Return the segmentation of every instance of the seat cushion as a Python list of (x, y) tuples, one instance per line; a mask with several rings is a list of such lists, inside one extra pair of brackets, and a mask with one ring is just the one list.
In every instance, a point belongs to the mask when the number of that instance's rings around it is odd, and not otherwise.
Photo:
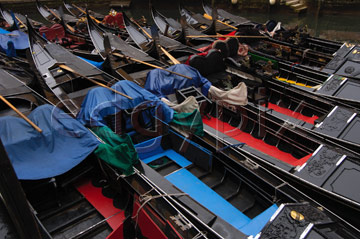
[(202, 76), (206, 76), (207, 67), (206, 66), (206, 58), (204, 56), (198, 55), (192, 55), (189, 60), (189, 65), (195, 68), (199, 71)]
[(215, 49), (211, 49), (207, 54), (206, 56), (200, 55), (194, 55), (190, 57), (189, 61), (189, 65), (195, 68), (199, 71), (201, 75), (205, 77), (211, 74), (213, 74), (219, 72), (224, 71), (226, 67), (224, 62), (222, 53), (219, 50)]
[(214, 42), (212, 46), (212, 49), (216, 49), (220, 51), (222, 55), (222, 58), (224, 58), (228, 57), (228, 48), (226, 43), (224, 42), (226, 41), (218, 40)]
[(207, 61), (207, 66), (208, 74), (224, 71), (226, 68), (223, 58), (223, 54), (220, 51), (213, 49), (211, 50), (210, 50), (206, 57)]
[(228, 38), (225, 42), (227, 46), (228, 50), (228, 56), (231, 57), (237, 56), (239, 47), (239, 43), (237, 39), (235, 38)]

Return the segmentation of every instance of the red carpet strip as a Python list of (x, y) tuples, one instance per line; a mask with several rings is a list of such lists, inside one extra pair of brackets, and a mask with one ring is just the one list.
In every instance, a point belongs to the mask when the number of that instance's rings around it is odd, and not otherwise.
[(113, 206), (113, 200), (104, 196), (102, 193), (102, 188), (93, 186), (90, 180), (84, 180), (76, 185), (77, 190), (81, 193), (92, 206), (95, 207), (98, 212), (105, 218), (107, 218), (117, 213), (118, 214), (108, 219), (107, 222), (112, 229), (115, 230), (121, 225), (125, 218), (124, 211), (118, 209)]
[[(306, 116), (298, 112), (295, 112), (289, 109), (281, 107), (275, 104), (273, 104), (269, 102), (267, 107), (268, 109), (272, 109), (275, 111), (291, 117), (294, 118), (301, 120), (314, 125), (314, 121), (319, 118), (319, 117), (315, 115), (311, 117)], [(261, 105), (264, 106), (265, 106), (265, 104)]]
[(276, 147), (265, 143), (265, 142), (260, 139), (254, 138), (251, 134), (243, 132), (239, 129), (232, 126), (213, 117), (209, 120), (208, 118), (204, 117), (203, 119), (203, 123), (227, 135), (228, 136), (248, 145), (249, 146), (275, 158), (294, 166), (302, 165), (304, 163), (312, 156), (310, 154), (300, 159), (295, 158), (291, 154), (284, 152), (280, 150)]

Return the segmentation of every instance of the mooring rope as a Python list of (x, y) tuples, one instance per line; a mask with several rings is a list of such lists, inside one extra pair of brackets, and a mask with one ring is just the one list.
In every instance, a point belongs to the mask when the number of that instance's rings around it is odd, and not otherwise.
[(139, 202), (142, 203), (133, 217), (132, 215), (132, 219), (136, 219), (135, 228), (137, 227), (138, 221), (138, 217), (141, 210), (147, 203), (154, 199), (165, 197), (178, 196), (186, 196), (189, 194), (185, 193), (179, 193), (167, 194), (151, 195), (149, 194), (156, 188), (152, 187), (150, 190), (139, 196)]

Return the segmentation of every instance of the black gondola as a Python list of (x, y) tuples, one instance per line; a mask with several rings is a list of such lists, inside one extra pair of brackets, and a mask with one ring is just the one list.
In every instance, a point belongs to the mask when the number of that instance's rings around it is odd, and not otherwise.
[[(130, 59), (135, 59), (138, 61), (152, 64), (158, 66), (165, 67), (165, 65), (150, 56), (139, 49), (135, 47), (130, 45), (123, 40), (117, 36), (109, 32), (106, 32), (99, 26), (88, 16), (88, 24), (89, 34), (96, 49), (105, 62), (104, 69), (110, 73), (114, 76), (118, 78), (123, 78), (128, 80), (133, 81), (142, 86), (145, 84), (146, 76), (148, 71), (153, 68), (143, 63), (137, 64)], [(108, 41), (106, 44), (104, 37), (108, 37)]]
[[(42, 5), (40, 1), (38, 0), (36, 0), (36, 6), (41, 16), (47, 21), (53, 24), (58, 23), (60, 20), (60, 13), (59, 11), (55, 9), (51, 9), (46, 6), (47, 5)], [(63, 17), (66, 23), (68, 23), (75, 24), (78, 20), (78, 19), (71, 15), (67, 14), (63, 14)]]
[(157, 11), (151, 3), (150, 4), (150, 12), (153, 19), (158, 28), (162, 34), (171, 38), (175, 39), (175, 40), (184, 42), (184, 33), (181, 24), (180, 24), (176, 21), (172, 19), (167, 18)]
[(60, 65), (65, 65), (84, 76), (106, 84), (113, 84), (118, 80), (114, 78), (98, 69), (94, 66), (75, 56), (60, 46), (49, 42), (36, 33), (30, 24), (28, 24), (30, 46), (32, 58), (37, 70), (40, 74), (42, 85), (44, 87), (44, 91), (50, 92), (56, 96), (52, 99), (53, 104), (62, 103), (66, 109), (68, 111), (74, 115), (78, 112), (80, 105), (88, 90), (97, 86), (92, 82), (87, 80), (80, 76), (62, 69)]
[[(86, 9), (80, 7), (76, 5), (65, 0), (63, 0), (63, 4), (67, 10), (70, 14), (77, 18), (85, 17), (85, 15)], [(90, 15), (96, 18), (97, 19), (102, 20), (104, 17), (104, 15), (96, 12), (90, 11), (89, 10)]]
[[(232, 14), (222, 9), (217, 9), (217, 13), (218, 17), (219, 20), (231, 25), (238, 27), (242, 25), (244, 26), (245, 25), (253, 26), (256, 24), (254, 23), (253, 23), (249, 20), (245, 18), (238, 16)], [(213, 12), (213, 8), (203, 0), (202, 1), (202, 5), (204, 10), (207, 15), (211, 16), (213, 15), (212, 10)]]
[[(29, 87), (33, 83), (33, 79), (25, 74), (18, 71), (18, 69), (11, 71), (0, 68), (1, 81), (0, 84), (0, 95), (4, 97), (21, 112), (26, 115), (30, 113), (37, 106), (43, 102), (40, 98), (41, 94), (37, 94)], [(8, 107), (5, 103), (1, 101), (1, 107), (0, 116), (11, 115), (18, 115)]]
[[(357, 189), (356, 185), (351, 186), (351, 182), (357, 180), (360, 165), (358, 159), (359, 153), (348, 149), (353, 142), (357, 140), (358, 122), (357, 111), (318, 99), (310, 95), (304, 96), (302, 92), (291, 88), (285, 89), (280, 85), (269, 85), (269, 91), (264, 95), (254, 89), (255, 103), (262, 102), (262, 105), (251, 103), (244, 106), (233, 105), (216, 98), (209, 117), (203, 117), (206, 130), (216, 138), (220, 139), (228, 145), (245, 144), (235, 149), (250, 155), (257, 162), (271, 169), (278, 174), (280, 174), (305, 189), (315, 198), (320, 198), (322, 202), (354, 224), (359, 226), (359, 221), (353, 217), (351, 211), (360, 211), (360, 200), (354, 193)], [(313, 124), (306, 123), (280, 113), (275, 109), (265, 108), (267, 99), (274, 105), (278, 104), (282, 107), (289, 107), (293, 113), (297, 110), (304, 113), (312, 107), (306, 108), (306, 103), (313, 103), (317, 101), (318, 107), (328, 110)], [(198, 90), (188, 88), (175, 94), (182, 96), (180, 102), (190, 95), (194, 95), (199, 99), (205, 99)], [(237, 85), (239, 80), (244, 81), (242, 76), (238, 77), (232, 77), (233, 85)], [(228, 78), (220, 76), (217, 85)], [(332, 136), (336, 133), (342, 134), (335, 140)], [(358, 151), (358, 147), (353, 145), (353, 149)], [(330, 137), (325, 137), (319, 134), (326, 134)], [(345, 148), (344, 141), (348, 141)], [(312, 109), (313, 113), (318, 110)], [(338, 204), (342, 205), (340, 210)]]
[[(183, 152), (179, 152), (183, 138), (173, 131), (168, 134), (145, 143), (155, 142), (165, 149), (179, 153), (188, 160), (186, 164), (182, 164), (173, 156), (162, 156), (152, 157), (157, 160), (147, 163), (143, 162), (139, 173), (125, 179), (139, 194), (152, 191), (146, 195), (156, 197), (156, 193), (171, 194), (185, 193), (189, 195), (177, 196), (168, 199), (171, 203), (175, 204), (186, 217), (193, 220), (195, 228), (207, 233), (196, 232), (200, 238), (247, 238), (248, 235), (264, 237), (269, 234), (282, 238), (287, 233), (281, 229), (275, 229), (280, 220), (287, 225), (289, 216), (291, 209), (296, 211), (304, 206), (308, 208), (299, 212), (312, 211), (317, 218), (319, 211), (311, 208), (309, 204), (295, 201), (299, 194), (290, 196), (295, 200), (291, 203), (287, 197), (293, 189), (289, 184), (276, 180), (260, 166), (253, 165), (248, 168), (232, 159), (223, 152), (219, 153), (207, 152), (212, 156), (210, 162), (205, 154), (208, 143), (200, 140), (204, 151), (198, 151), (196, 143), (190, 142), (190, 148)], [(270, 219), (265, 219), (265, 212), (274, 207), (272, 196), (275, 190), (278, 203), (284, 201), (284, 205), (279, 207)], [(181, 237), (187, 231), (187, 237), (193, 237), (194, 230), (184, 230), (185, 223), (180, 223), (177, 218), (172, 218), (180, 228), (176, 227)], [(248, 231), (247, 225), (255, 223), (260, 227), (265, 223), (261, 220), (270, 220), (259, 234), (254, 231)], [(292, 232), (298, 236), (303, 233), (308, 233), (294, 225)], [(164, 207), (154, 199), (153, 204), (156, 210), (164, 212)], [(207, 194), (214, 191), (220, 197), (218, 202), (213, 201), (213, 197)], [(116, 180), (113, 169), (105, 167), (106, 171)], [(243, 225), (245, 217), (253, 218), (250, 224)], [(244, 157), (239, 154), (234, 154), (231, 156), (237, 160)], [(339, 224), (332, 229), (328, 222), (326, 230), (333, 231)], [(228, 220), (227, 213), (237, 213)], [(265, 175), (269, 176), (267, 182), (263, 181)], [(201, 207), (198, 203), (205, 205), (207, 209)], [(228, 205), (234, 209), (227, 211)], [(348, 231), (343, 236), (351, 236)], [(189, 185), (197, 185), (195, 189)], [(309, 214), (303, 216), (310, 219)], [(313, 227), (313, 233), (318, 230)], [(144, 145), (135, 146), (140, 148)], [(321, 236), (327, 237), (326, 233)], [(199, 155), (203, 155), (200, 160)], [(256, 173), (253, 172), (256, 167)]]
[[(151, 5), (150, 7), (152, 18), (162, 34), (169, 37), (195, 47), (198, 48), (204, 47), (212, 43), (215, 40), (212, 38), (208, 38), (204, 37), (200, 38), (193, 38), (187, 36), (207, 36), (202, 32), (197, 30), (190, 26), (184, 20), (184, 23), (180, 23), (174, 19), (166, 17), (156, 10), (154, 6)], [(165, 32), (168, 27), (168, 33)]]
[[(292, 165), (285, 162), (285, 163), (273, 158), (275, 156), (264, 156), (264, 154), (259, 152), (258, 158), (264, 157), (262, 161), (275, 165), (274, 167), (284, 169), (289, 172), (288, 174), (294, 176), (292, 177), (297, 178), (296, 169), (300, 169), (302, 165), (306, 166), (311, 161), (316, 161), (317, 148), (326, 148), (326, 150), (320, 154), (325, 154), (328, 152), (328, 148), (340, 146), (340, 153), (343, 149), (347, 153), (347, 149), (329, 141), (329, 146), (320, 146), (327, 144), (319, 134), (313, 135), (307, 131), (308, 126), (292, 127), (291, 122), (299, 122), (298, 120), (290, 121), (290, 125), (288, 128), (282, 125), (289, 121), (289, 119), (285, 117), (280, 117), (280, 115), (275, 112), (267, 112), (266, 109), (258, 109), (256, 105), (250, 105), (243, 108), (248, 117), (250, 121), (250, 128), (243, 129), (249, 132), (255, 134), (259, 131), (255, 130), (259, 127), (254, 117), (259, 114), (262, 116), (265, 115), (267, 127), (270, 127), (266, 137), (264, 135), (264, 140), (268, 144), (274, 145), (273, 143), (279, 148), (279, 152), (281, 151), (290, 152), (294, 158), (294, 162), (303, 164), (297, 164), (298, 167)], [(344, 197), (352, 197), (350, 193), (345, 196), (338, 192), (331, 192), (331, 190), (320, 188), (320, 186), (315, 186), (315, 188), (312, 183), (307, 182), (307, 185), (312, 185), (311, 187), (313, 191), (320, 190), (320, 194), (324, 194), (331, 198), (336, 198), (332, 202), (336, 200), (341, 202), (345, 205), (348, 204), (347, 214), (352, 207), (357, 208), (360, 206), (355, 197), (349, 200)], [(338, 110), (342, 111), (344, 110), (352, 113), (348, 116), (354, 120), (351, 124), (356, 124), (357, 120), (352, 116), (357, 113), (350, 109), (344, 109), (340, 107), (336, 107), (331, 103), (322, 102), (320, 98), (317, 103), (319, 107), (325, 107), (321, 103), (325, 103), (328, 110), (323, 114), (330, 116), (321, 120), (324, 120), (323, 125), (326, 120), (331, 120), (331, 115)], [(356, 157), (350, 152), (348, 152), (349, 156), (347, 157), (339, 157), (342, 158), (340, 164), (342, 165), (343, 161), (349, 160), (348, 162), (354, 166), (355, 168), (359, 166), (357, 163)], [(223, 117), (232, 117), (231, 124), (234, 125), (241, 122), (241, 119), (239, 115), (229, 110), (228, 113), (231, 115)], [(275, 102), (277, 97), (277, 90), (281, 89), (282, 87), (277, 88), (273, 85), (268, 93), (271, 101)], [(293, 94), (297, 93), (300, 95), (298, 99), (300, 102), (303, 101), (311, 102), (312, 97), (308, 95), (308, 99), (302, 98), (301, 100), (301, 92), (288, 90)], [(295, 144), (300, 142), (306, 144), (307, 149), (301, 149), (306, 147), (305, 146), (297, 145), (291, 146), (290, 142)], [(275, 132), (279, 131), (282, 128), (284, 134), (277, 135)], [(286, 93), (279, 97), (284, 99), (286, 103), (289, 98), (285, 100)], [(304, 114), (308, 114), (305, 111), (310, 109), (305, 107)], [(290, 139), (296, 137), (296, 141), (290, 140)], [(254, 153), (254, 149), (247, 152)], [(351, 200), (351, 206), (347, 203)], [(352, 147), (356, 150), (356, 145)], [(325, 128), (319, 128), (320, 131)], [(306, 157), (305, 152), (307, 152), (307, 159)], [(301, 157), (304, 161), (300, 161)], [(320, 126), (321, 121), (318, 121)], [(294, 107), (295, 103), (291, 105)], [(352, 144), (350, 139), (349, 143)], [(346, 120), (342, 121), (346, 123)], [(349, 130), (352, 127), (348, 127)], [(288, 145), (288, 150), (286, 147)], [(299, 152), (303, 153), (298, 154)], [(308, 143), (304, 142), (308, 141)]]
[[(10, 12), (3, 7), (1, 3), (0, 5), (0, 13), (4, 19), (10, 26), (14, 26), (15, 23), (13, 18)], [(24, 30), (26, 31), (26, 17), (23, 15), (18, 13), (14, 13), (14, 15), (17, 21), (20, 28), (25, 28)], [(34, 27), (38, 28), (42, 26), (43, 24), (37, 21), (30, 19), (30, 20), (34, 26)]]
[[(352, 106), (359, 109), (360, 107), (360, 99), (358, 95), (354, 90), (360, 87), (357, 80), (334, 74), (330, 75), (326, 73), (308, 68), (301, 65), (287, 63), (279, 61), (274, 61), (273, 68), (277, 69), (271, 74), (264, 74), (261, 70), (256, 72), (264, 81), (274, 81), (278, 83), (282, 83), (284, 87), (294, 87), (299, 90), (313, 94), (316, 97), (325, 97), (331, 100), (338, 101)], [(255, 66), (257, 61), (263, 62), (271, 60), (273, 59), (259, 57), (259, 55), (250, 53), (251, 59)]]
[(334, 57), (321, 71), (328, 74), (335, 74), (350, 78), (353, 78), (359, 80), (360, 78), (360, 73), (359, 69), (360, 65), (359, 63), (360, 55), (360, 46), (352, 44), (344, 43), (338, 51), (334, 53)]
[[(1, 164), (7, 166), (2, 168), (0, 190), (2, 195), (2, 199), (11, 214), (13, 222), (22, 238), (47, 239), (62, 237), (67, 238), (71, 237), (104, 238), (114, 239), (125, 238), (133, 238), (135, 234), (146, 236), (156, 235), (160, 237), (164, 234), (150, 218), (159, 216), (146, 205), (141, 206), (139, 202), (131, 198), (131, 194), (116, 194), (116, 191), (112, 190), (94, 154), (84, 155), (84, 160), (64, 173), (50, 177), (42, 177), (35, 174), (33, 179), (24, 178), (24, 173), (19, 173), (19, 165), (9, 160), (0, 139)], [(32, 134), (31, 139), (17, 135), (16, 140), (23, 139), (21, 146), (14, 147), (26, 147), (34, 141), (42, 143), (47, 140), (51, 152), (51, 157), (55, 157), (56, 152), (51, 148), (55, 142), (54, 135), (59, 140), (67, 140), (77, 134), (76, 138), (81, 138), (86, 135), (87, 140), (92, 137), (92, 145), (96, 146), (98, 140), (87, 129), (74, 119), (68, 116), (60, 116), (65, 113), (51, 105), (44, 105), (36, 108), (32, 113), (38, 124), (44, 131), (40, 133), (28, 128), (25, 134)], [(25, 155), (14, 156), (12, 148), (16, 142), (9, 141), (3, 126), (1, 132), (2, 141), (7, 143), (5, 147), (11, 160), (25, 157)], [(5, 117), (0, 119), (9, 127), (19, 126), (18, 119)], [(42, 167), (50, 167), (44, 163), (48, 158), (44, 157)], [(26, 155), (26, 160), (34, 160), (33, 156)], [(137, 217), (136, 226), (131, 216)], [(157, 223), (167, 224), (158, 218)], [(64, 152), (62, 160), (67, 160)], [(29, 163), (26, 168), (33, 167)], [(81, 145), (85, 148), (90, 145)], [(86, 153), (91, 153), (92, 148)], [(76, 147), (72, 144), (68, 147)], [(59, 132), (60, 128), (65, 131)], [(20, 124), (20, 128), (25, 127)], [(12, 169), (11, 162), (15, 170)]]
[[(298, 31), (301, 40), (300, 43), (303, 48), (307, 49), (311, 49), (320, 52), (333, 54), (335, 52), (342, 46), (342, 43), (325, 39), (314, 37), (309, 35), (304, 29), (298, 29), (303, 31), (301, 31), (289, 29), (285, 29), (282, 27), (276, 31), (273, 37), (278, 40), (285, 41), (292, 43), (291, 37), (294, 37)], [(238, 27), (249, 27), (253, 28), (260, 24), (252, 22), (242, 17), (234, 15), (222, 9), (217, 9), (218, 14), (220, 20), (234, 25)], [(208, 15), (212, 15), (212, 7), (205, 1), (207, 0), (202, 0), (203, 9)], [(277, 24), (273, 21), (269, 21), (263, 25), (274, 25)], [(270, 29), (271, 32), (274, 29)]]
[[(277, 208), (282, 201), (287, 205), (291, 205), (293, 210), (309, 204), (297, 204), (303, 200), (307, 201), (312, 199), (306, 199), (293, 188), (272, 175), (260, 166), (256, 165), (242, 153), (229, 154), (228, 148), (216, 147), (216, 139), (211, 137), (187, 139), (174, 130), (165, 131), (160, 131), (160, 136), (151, 137), (144, 134), (140, 135), (133, 134), (133, 142), (141, 160), (141, 164), (135, 165), (135, 174), (128, 177), (122, 177), (121, 172), (106, 164), (103, 168), (115, 183), (119, 183), (120, 179), (128, 183), (131, 188), (143, 198), (149, 198), (148, 204), (171, 224), (178, 234), (172, 237), (193, 237), (197, 235), (204, 238), (245, 238), (250, 235), (258, 237), (263, 225), (269, 223), (260, 234), (270, 233), (274, 219), (278, 216), (279, 212), (288, 213), (282, 210), (286, 205)], [(129, 114), (129, 108), (125, 111), (120, 111), (109, 120), (111, 129), (116, 130), (116, 126), (122, 125), (122, 121), (127, 122), (130, 116), (133, 122), (137, 121), (133, 114)], [(176, 207), (180, 216), (169, 216), (168, 212), (170, 204)], [(159, 120), (156, 129), (163, 128), (163, 124)], [(240, 164), (237, 160), (247, 160), (247, 164)], [(331, 224), (327, 224), (327, 230), (332, 231)], [(303, 229), (297, 228), (295, 230), (306, 234)], [(280, 230), (278, 235), (283, 235), (284, 231)], [(136, 107), (138, 113), (142, 108)], [(351, 226), (348, 230), (351, 236)], [(143, 91), (136, 87), (138, 92)], [(273, 200), (275, 195), (278, 200)], [(126, 127), (124, 131), (130, 129)], [(191, 227), (186, 227), (191, 223)], [(254, 224), (258, 225), (255, 229)], [(118, 83), (127, 83), (123, 81)]]
[[(239, 81), (245, 81), (250, 87), (254, 86), (249, 97), (254, 103), (258, 103), (261, 98), (261, 108), (264, 108), (267, 113), (283, 119), (295, 128), (298, 128), (306, 134), (311, 133), (314, 137), (326, 138), (330, 140), (360, 153), (360, 141), (356, 136), (360, 129), (357, 125), (360, 118), (358, 117), (359, 111), (355, 109), (339, 99), (329, 98), (319, 93), (315, 94), (304, 89), (312, 89), (304, 86), (289, 86), (288, 83), (284, 83), (285, 78), (270, 79), (264, 79), (261, 85), (262, 80), (246, 73), (232, 68), (228, 68), (227, 72), (233, 72), (233, 74), (225, 72), (221, 73), (213, 73), (213, 75), (206, 75), (208, 79), (221, 87), (230, 79), (230, 85), (236, 86)], [(257, 91), (259, 87), (263, 87), (260, 96)], [(197, 60), (193, 57), (190, 61), (190, 65)], [(217, 64), (221, 64), (219, 59)], [(197, 64), (193, 67), (199, 67)], [(349, 134), (350, 131), (355, 134)]]
[(147, 53), (151, 56), (158, 59), (163, 55), (167, 55), (166, 51), (169, 53), (180, 62), (185, 62), (190, 55), (194, 54), (199, 53), (196, 49), (187, 46), (175, 40), (165, 36), (157, 33), (157, 29), (155, 29), (157, 35), (151, 37), (151, 33), (155, 33), (150, 29), (141, 27), (141, 29), (126, 16), (126, 14), (123, 14), (125, 26), (129, 34), (132, 39), (140, 49)]
[(199, 14), (192, 13), (192, 12), (188, 10), (180, 3), (179, 6), (179, 10), (180, 14), (186, 21), (190, 26), (204, 34), (213, 35), (215, 35), (217, 30), (220, 29), (224, 28), (223, 25), (216, 24), (215, 21), (211, 21), (204, 18)]

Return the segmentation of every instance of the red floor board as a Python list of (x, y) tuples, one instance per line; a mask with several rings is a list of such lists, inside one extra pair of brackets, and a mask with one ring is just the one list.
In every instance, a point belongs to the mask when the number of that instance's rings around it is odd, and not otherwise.
[[(269, 102), (267, 108), (272, 109), (275, 111), (291, 117), (294, 118), (301, 120), (314, 125), (314, 121), (319, 118), (319, 117), (315, 115), (311, 117), (306, 116), (298, 112), (295, 112), (289, 109), (281, 107), (275, 104), (273, 104)], [(263, 106), (265, 106), (264, 104)]]
[[(137, 214), (138, 210), (140, 207), (140, 203), (136, 201), (137, 202), (134, 202), (133, 212), (132, 216), (134, 217), (133, 220), (138, 223), (137, 224), (141, 231), (142, 235), (146, 238), (167, 239), (167, 237), (155, 223), (144, 209), (144, 208), (140, 210), (141, 211)], [(124, 229), (122, 224), (118, 229), (114, 230), (107, 238), (108, 239), (120, 239), (124, 238), (124, 234), (123, 231)]]
[(228, 136), (248, 145), (249, 146), (262, 152), (268, 155), (278, 159), (294, 166), (301, 165), (307, 161), (311, 156), (311, 154), (304, 157), (300, 159), (297, 159), (290, 154), (282, 151), (277, 148), (277, 147), (266, 144), (264, 141), (255, 138), (251, 135), (242, 131), (239, 129), (232, 126), (213, 117), (209, 119), (205, 117), (203, 119), (203, 123), (227, 135)]
[[(85, 180), (80, 182), (76, 185), (77, 190), (84, 196), (91, 205), (95, 207), (98, 212), (105, 218), (107, 218), (123, 210), (118, 209), (113, 206), (113, 200), (102, 195), (102, 188), (93, 186), (90, 180)], [(122, 223), (125, 219), (124, 212), (120, 212), (120, 213), (114, 216), (106, 221), (113, 230), (117, 229)]]
[[(140, 227), (141, 231), (144, 236), (148, 238), (164, 239), (168, 238), (166, 236), (161, 230), (154, 222), (145, 210), (141, 209), (137, 217), (138, 223)], [(139, 202), (135, 202), (134, 205), (133, 216), (136, 216), (136, 214), (140, 206)]]

